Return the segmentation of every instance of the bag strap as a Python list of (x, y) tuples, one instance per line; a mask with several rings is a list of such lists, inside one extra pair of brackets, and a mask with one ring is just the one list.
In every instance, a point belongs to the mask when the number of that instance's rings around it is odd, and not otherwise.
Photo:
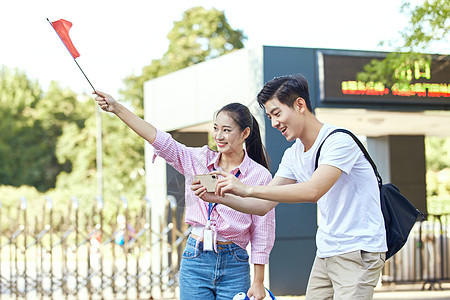
[(275, 296), (273, 294), (269, 289), (265, 288), (269, 294), (272, 300), (276, 300)]
[(379, 187), (381, 188), (382, 184), (382, 179), (380, 175), (374, 162), (367, 151), (364, 146), (358, 138), (350, 131), (345, 129), (339, 128), (338, 128), (329, 133), (322, 142), (317, 151), (315, 163), (315, 169), (317, 169), (318, 165), (319, 156), (320, 156), (321, 149), (326, 139), (331, 135), (338, 132), (346, 133), (346, 134), (350, 135), (359, 147), (368, 161), (371, 165), (373, 169), (377, 179)]
[[(318, 165), (319, 156), (320, 156), (321, 149), (326, 139), (331, 135), (338, 132), (346, 133), (346, 134), (350, 135), (359, 147), (368, 161), (371, 165), (375, 173), (378, 183), (380, 190), (382, 186), (382, 179), (380, 175), (374, 162), (367, 151), (364, 146), (358, 138), (350, 131), (345, 129), (339, 128), (334, 130), (330, 133), (327, 136), (322, 142), (317, 151), (315, 165), (315, 169), (317, 169)], [(423, 212), (416, 208), (416, 210), (421, 216), (421, 221), (423, 221), (425, 216)]]

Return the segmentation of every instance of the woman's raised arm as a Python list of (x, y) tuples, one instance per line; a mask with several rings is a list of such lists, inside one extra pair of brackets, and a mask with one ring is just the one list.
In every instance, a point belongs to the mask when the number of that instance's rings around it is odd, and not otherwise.
[(155, 140), (157, 131), (155, 127), (141, 118), (136, 115), (121, 104), (116, 101), (113, 97), (108, 94), (99, 91), (95, 91), (94, 94), (96, 94), (95, 100), (102, 110), (116, 114), (121, 120), (140, 136), (146, 140), (150, 143), (153, 143)]

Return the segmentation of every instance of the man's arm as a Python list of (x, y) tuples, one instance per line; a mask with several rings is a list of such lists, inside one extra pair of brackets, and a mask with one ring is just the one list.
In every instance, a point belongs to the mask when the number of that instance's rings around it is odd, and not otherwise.
[[(201, 185), (199, 181), (193, 181), (191, 188), (198, 197), (207, 202), (216, 203), (226, 205), (235, 210), (244, 213), (263, 216), (272, 209), (279, 203), (277, 202), (271, 201), (250, 197), (242, 197), (228, 193), (222, 197), (213, 193), (207, 193), (206, 188)], [(296, 182), (290, 179), (279, 177), (274, 177), (268, 185), (269, 186), (288, 185)]]
[[(252, 197), (272, 201), (286, 203), (302, 203), (304, 202), (315, 203), (336, 183), (342, 172), (340, 169), (326, 164), (321, 164), (315, 171), (309, 181), (298, 183), (284, 185), (250, 186), (244, 184), (233, 176), (220, 172), (215, 172), (223, 176), (219, 179), (216, 188), (216, 194), (223, 196), (231, 193), (245, 198)], [(226, 206), (228, 201), (227, 199), (225, 202), (226, 196), (223, 201)]]

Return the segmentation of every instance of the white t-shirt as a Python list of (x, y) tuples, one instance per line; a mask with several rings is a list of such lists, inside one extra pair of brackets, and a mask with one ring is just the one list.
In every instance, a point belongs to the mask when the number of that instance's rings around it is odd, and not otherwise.
[[(345, 133), (336, 133), (327, 138), (322, 148), (318, 164), (326, 164), (339, 168), (342, 172), (338, 180), (324, 196), (318, 200), (319, 220), (319, 225), (316, 237), (317, 256), (323, 258), (358, 250), (362, 250), (370, 252), (387, 252), (385, 227), (380, 205), (379, 188), (373, 169), (351, 136)], [(327, 135), (333, 130), (338, 128), (324, 123), (311, 149), (304, 151), (304, 146), (299, 139), (289, 148), (285, 152), (278, 170), (275, 176), (291, 179), (301, 182), (308, 181), (311, 177), (314, 171), (316, 155), (318, 148)]]

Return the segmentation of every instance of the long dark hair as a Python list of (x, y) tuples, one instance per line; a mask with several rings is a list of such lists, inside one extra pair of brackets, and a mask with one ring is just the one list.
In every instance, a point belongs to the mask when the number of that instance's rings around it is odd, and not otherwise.
[(245, 140), (246, 149), (248, 156), (258, 163), (269, 169), (268, 160), (268, 156), (266, 151), (262, 143), (260, 132), (259, 125), (258, 123), (249, 110), (248, 107), (240, 103), (231, 103), (224, 106), (216, 113), (216, 117), (221, 112), (226, 112), (238, 125), (241, 131), (242, 131), (249, 126), (250, 132), (249, 136)]

